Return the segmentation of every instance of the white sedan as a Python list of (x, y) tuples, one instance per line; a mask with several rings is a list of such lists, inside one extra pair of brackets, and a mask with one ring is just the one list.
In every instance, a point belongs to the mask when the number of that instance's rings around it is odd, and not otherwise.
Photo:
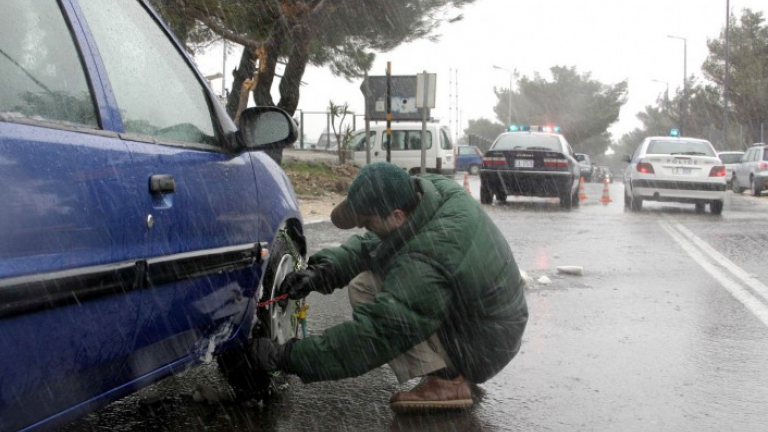
[(643, 201), (677, 202), (695, 204), (697, 212), (703, 212), (707, 203), (712, 214), (721, 214), (726, 190), (726, 171), (712, 144), (702, 139), (657, 136), (646, 138), (637, 148), (632, 156), (625, 155), (624, 160), (629, 163), (624, 172), (625, 193), (624, 197), (625, 205), (633, 211), (640, 211)]

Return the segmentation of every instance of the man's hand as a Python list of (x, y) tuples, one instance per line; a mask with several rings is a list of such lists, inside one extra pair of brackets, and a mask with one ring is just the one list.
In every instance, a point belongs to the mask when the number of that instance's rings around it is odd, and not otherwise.
[(279, 287), (278, 295), (287, 294), (289, 298), (294, 300), (304, 298), (313, 291), (329, 292), (331, 289), (336, 287), (332, 286), (334, 277), (333, 265), (328, 261), (320, 261), (311, 265), (306, 268), (287, 275)]
[(248, 352), (257, 370), (266, 371), (279, 371), (289, 372), (287, 369), (291, 347), (294, 341), (293, 338), (284, 344), (280, 344), (268, 338), (258, 338), (250, 341)]

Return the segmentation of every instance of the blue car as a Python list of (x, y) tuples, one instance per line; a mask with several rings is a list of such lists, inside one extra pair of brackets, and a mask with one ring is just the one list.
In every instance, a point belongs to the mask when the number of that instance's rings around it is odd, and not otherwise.
[(481, 150), (475, 146), (463, 145), (458, 145), (456, 149), (456, 171), (463, 171), (473, 175), (478, 174), (483, 164), (482, 158), (483, 156)]
[(283, 341), (296, 331), (291, 316), (296, 305), (256, 307), (271, 298), (284, 277), (302, 264), (306, 251), (302, 221), (292, 186), (281, 168), (266, 153), (292, 144), (298, 134), (290, 116), (278, 108), (258, 107), (244, 110), (237, 129), (181, 46), (145, 1), (61, 0), (4, 0), (0, 21), (0, 259), (0, 431), (50, 429), (202, 361), (217, 361), (239, 395), (255, 395), (268, 389), (271, 378), (249, 369), (244, 348), (249, 338), (260, 335)]

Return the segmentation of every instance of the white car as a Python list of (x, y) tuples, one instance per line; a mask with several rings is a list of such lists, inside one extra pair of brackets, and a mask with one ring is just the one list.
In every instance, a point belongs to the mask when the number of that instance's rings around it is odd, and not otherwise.
[(718, 152), (718, 156), (721, 160), (726, 168), (726, 180), (729, 186), (733, 177), (733, 168), (740, 163), (745, 152), (741, 151), (722, 151)]
[(624, 172), (625, 193), (624, 197), (625, 205), (633, 211), (640, 211), (643, 201), (678, 202), (695, 204), (697, 212), (703, 212), (707, 203), (712, 214), (721, 214), (726, 190), (726, 170), (712, 144), (702, 139), (657, 136), (646, 138), (637, 148), (632, 156), (624, 155), (624, 161), (630, 163)]

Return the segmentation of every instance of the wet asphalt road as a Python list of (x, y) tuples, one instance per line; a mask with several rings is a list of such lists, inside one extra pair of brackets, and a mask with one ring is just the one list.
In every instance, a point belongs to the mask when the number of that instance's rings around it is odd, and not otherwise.
[[(296, 380), (269, 406), (228, 402), (225, 397), (227, 387), (213, 365), (199, 367), (109, 406), (65, 428), (69, 431), (111, 430), (134, 431), (223, 431), (227, 430), (302, 431), (617, 431), (759, 431), (768, 429), (768, 375), (765, 371), (768, 347), (768, 257), (768, 197), (728, 194), (723, 215), (696, 214), (692, 205), (646, 203), (640, 213), (624, 211), (621, 183), (610, 185), (611, 204), (599, 203), (604, 185), (595, 183), (585, 186), (586, 201), (576, 210), (562, 211), (555, 200), (510, 197), (509, 202), (484, 207), (508, 239), (519, 265), (534, 279), (526, 293), (531, 316), (520, 354), (497, 377), (478, 387), (476, 407), (469, 411), (439, 415), (395, 416), (386, 403), (392, 392), (414, 385), (399, 386), (387, 366), (355, 379), (305, 385)], [(347, 318), (350, 310), (344, 290), (329, 296), (311, 294), (309, 316), (310, 335)], [(307, 225), (310, 252), (341, 242), (350, 233), (337, 230), (328, 221)], [(583, 266), (584, 276), (558, 275), (556, 266)], [(475, 199), (479, 196), (479, 180), (470, 178), (470, 188)], [(204, 389), (202, 401), (194, 397), (196, 387)]]

